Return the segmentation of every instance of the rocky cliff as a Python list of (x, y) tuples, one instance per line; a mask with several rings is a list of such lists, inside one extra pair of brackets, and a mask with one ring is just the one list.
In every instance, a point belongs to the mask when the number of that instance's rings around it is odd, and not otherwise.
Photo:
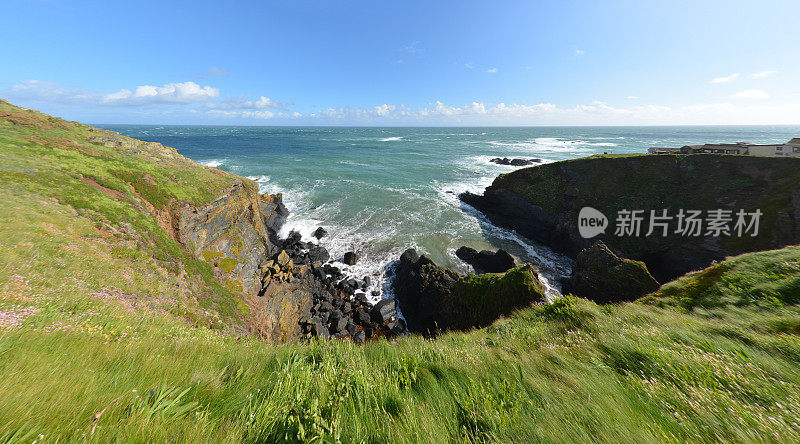
[[(699, 154), (695, 155), (669, 155), (595, 156), (522, 169), (498, 177), (483, 195), (463, 194), (461, 200), (487, 215), (494, 223), (512, 229), (536, 242), (544, 244), (575, 258), (581, 250), (600, 240), (621, 257), (644, 262), (655, 278), (662, 283), (692, 270), (701, 269), (715, 260), (746, 252), (771, 249), (800, 242), (800, 159)], [(707, 220), (712, 210), (731, 211), (729, 228), (734, 231), (737, 211), (762, 212), (757, 235), (752, 237), (753, 229), (741, 236), (735, 234), (715, 236), (707, 233)], [(609, 219), (605, 233), (589, 239), (583, 238), (578, 231), (578, 214), (583, 207), (592, 207), (603, 213)], [(615, 234), (620, 210), (641, 210), (643, 218), (639, 235)], [(677, 232), (677, 214), (682, 210), (701, 210), (704, 224), (698, 235)], [(665, 209), (672, 218), (666, 234), (658, 227), (648, 236), (651, 209), (660, 216)]]
[(535, 271), (530, 264), (521, 265), (504, 273), (470, 274), (462, 276), (448, 269), (438, 266), (425, 255), (420, 256), (411, 248), (403, 253), (395, 270), (394, 291), (406, 320), (409, 331), (428, 335), (447, 330), (465, 330), (487, 326), (501, 316), (509, 314), (514, 310), (545, 299), (544, 290)]
[[(171, 301), (165, 310), (194, 324), (209, 326), (236, 334), (251, 334), (277, 340), (297, 339), (301, 334), (299, 319), (311, 306), (314, 279), (308, 271), (301, 272), (293, 279), (273, 282), (268, 293), (263, 289), (273, 281), (262, 266), (279, 252), (281, 243), (275, 235), (288, 214), (280, 195), (259, 194), (257, 183), (230, 173), (196, 164), (171, 147), (127, 137), (118, 133), (56, 118), (0, 100), (0, 141), (3, 145), (0, 187), (47, 197), (73, 209), (76, 217), (95, 226), (107, 238), (103, 243), (104, 255), (126, 261), (128, 267), (140, 266), (157, 271), (168, 290), (158, 290), (159, 299)], [(127, 298), (148, 306), (150, 287), (139, 284), (127, 267), (120, 267), (122, 277), (113, 285), (93, 290), (113, 294), (126, 294)]]

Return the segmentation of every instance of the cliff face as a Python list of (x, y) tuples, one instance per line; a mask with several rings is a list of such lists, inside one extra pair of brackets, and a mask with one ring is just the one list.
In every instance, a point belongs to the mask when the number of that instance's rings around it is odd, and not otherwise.
[(185, 204), (177, 210), (177, 219), (176, 236), (181, 243), (189, 248), (198, 257), (212, 264), (219, 279), (225, 280), (229, 286), (248, 293), (258, 293), (261, 288), (261, 273), (259, 266), (270, 256), (278, 252), (274, 244), (277, 231), (289, 213), (283, 205), (281, 195), (260, 195), (252, 183), (237, 180), (214, 201), (201, 207)]
[[(574, 257), (599, 239), (620, 256), (644, 262), (655, 278), (663, 283), (692, 270), (703, 268), (715, 260), (746, 252), (779, 248), (786, 245), (800, 243), (800, 159), (701, 154), (684, 156), (666, 155), (596, 156), (523, 169), (499, 176), (482, 196), (470, 194), (461, 195), (462, 200), (484, 213), (496, 224), (513, 229), (532, 240), (549, 246)], [(730, 210), (733, 214), (732, 229), (739, 210), (763, 212), (757, 236), (713, 236), (706, 235), (706, 224), (698, 237), (677, 234), (675, 217), (680, 210), (703, 210), (702, 217), (706, 218), (709, 210)], [(578, 232), (578, 212), (587, 205), (601, 211), (610, 221), (605, 233), (585, 240)], [(620, 210), (644, 210), (640, 236), (615, 235), (615, 221)], [(650, 209), (660, 214), (665, 209), (673, 218), (666, 237), (659, 228), (647, 237)]]
[[(267, 338), (286, 340), (299, 337), (298, 313), (307, 311), (312, 295), (308, 282), (301, 278), (292, 283), (272, 283), (268, 297), (258, 297), (263, 285), (271, 283), (260, 267), (278, 251), (275, 235), (288, 213), (280, 195), (262, 195), (253, 181), (219, 170), (196, 164), (173, 148), (124, 136), (118, 133), (56, 118), (0, 100), (0, 193), (6, 201), (19, 192), (28, 202), (51, 200), (74, 211), (76, 221), (95, 227), (104, 240), (86, 260), (105, 258), (104, 263), (114, 263), (119, 272), (109, 273), (98, 267), (85, 267), (81, 272), (89, 282), (103, 283), (89, 289), (98, 294), (123, 294), (139, 306), (156, 306), (191, 323), (239, 334), (251, 333)], [(142, 270), (159, 274), (157, 285), (144, 285)], [(52, 231), (67, 232), (75, 228), (66, 223)], [(72, 275), (63, 275), (58, 280), (67, 280)]]

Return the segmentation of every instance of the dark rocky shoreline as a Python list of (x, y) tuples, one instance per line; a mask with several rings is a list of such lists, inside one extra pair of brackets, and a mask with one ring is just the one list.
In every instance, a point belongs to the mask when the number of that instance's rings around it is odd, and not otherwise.
[[(281, 251), (265, 264), (261, 290), (259, 296), (263, 297), (274, 283), (279, 285), (282, 278), (305, 280), (309, 283), (310, 302), (299, 318), (302, 338), (348, 338), (358, 343), (381, 337), (389, 337), (402, 334), (406, 331), (405, 321), (397, 315), (397, 302), (393, 299), (383, 299), (374, 304), (369, 302), (366, 291), (372, 281), (368, 275), (362, 279), (345, 276), (335, 260), (330, 260), (330, 255), (324, 246), (310, 242), (302, 242), (300, 233), (290, 232), (286, 239), (279, 242)], [(354, 265), (359, 258), (355, 252), (347, 252), (342, 259), (343, 264)], [(314, 232), (314, 237), (320, 240), (328, 233), (321, 227)], [(375, 292), (371, 296), (379, 296)]]

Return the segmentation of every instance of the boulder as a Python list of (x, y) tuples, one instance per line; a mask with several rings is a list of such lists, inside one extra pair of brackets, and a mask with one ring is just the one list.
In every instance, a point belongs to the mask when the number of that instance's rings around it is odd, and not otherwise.
[(358, 255), (354, 252), (350, 251), (352, 252), (346, 252), (344, 255), (343, 262), (348, 265), (352, 265), (351, 266), (356, 264), (358, 260)]
[(406, 325), (404, 319), (398, 318), (391, 321), (387, 326), (391, 332), (396, 335), (401, 334), (406, 331)]
[(372, 309), (370, 314), (372, 321), (378, 323), (382, 323), (388, 320), (396, 314), (397, 301), (393, 299), (383, 299), (376, 304)]
[(337, 334), (345, 331), (346, 328), (348, 323), (347, 319), (343, 318), (331, 322), (330, 333), (333, 334)]
[(308, 257), (311, 262), (326, 262), (330, 258), (330, 254), (326, 248), (319, 246), (315, 246), (310, 248), (308, 253)]
[(356, 343), (364, 343), (366, 338), (366, 335), (364, 331), (360, 331), (353, 335), (353, 341)]
[(611, 303), (635, 300), (658, 289), (659, 284), (648, 271), (646, 265), (642, 262), (621, 258), (615, 254), (602, 241), (597, 243), (579, 253), (564, 291), (593, 301), (597, 303)]
[(313, 235), (316, 239), (320, 239), (326, 236), (328, 233), (323, 227), (319, 227), (313, 232)]
[(365, 326), (369, 324), (371, 320), (371, 316), (367, 311), (362, 309), (359, 309), (354, 312), (353, 317), (356, 323), (360, 325)]

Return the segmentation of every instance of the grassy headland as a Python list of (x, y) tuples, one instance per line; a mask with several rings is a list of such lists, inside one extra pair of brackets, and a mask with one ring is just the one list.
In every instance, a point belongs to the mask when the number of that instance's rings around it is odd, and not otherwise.
[(492, 441), (529, 442), (800, 441), (800, 310), (800, 251), (799, 247), (741, 255), (671, 283), (640, 302), (603, 306), (572, 297), (526, 307), (482, 330), (448, 333), (431, 340), (416, 336), (358, 346), (346, 340), (276, 345), (233, 334), (248, 310), (236, 293), (216, 280), (210, 265), (193, 255), (165, 233), (152, 209), (167, 208), (170, 201), (208, 203), (238, 177), (194, 164), (159, 146), (103, 146), (103, 131), (1, 103), (0, 112), (0, 442), (271, 442), (280, 441), (407, 442)]

